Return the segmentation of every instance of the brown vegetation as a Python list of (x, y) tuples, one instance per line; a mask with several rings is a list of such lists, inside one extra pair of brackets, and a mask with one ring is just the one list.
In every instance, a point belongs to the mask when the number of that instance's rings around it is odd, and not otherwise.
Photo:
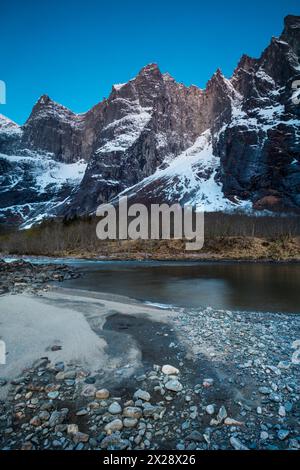
[(101, 241), (96, 238), (96, 225), (99, 220), (94, 217), (82, 218), (69, 221), (57, 220), (47, 221), (30, 229), (0, 233), (0, 250), (1, 254), (60, 256), (67, 256), (93, 258), (128, 259), (196, 259), (203, 260), (207, 259), (260, 260), (300, 260), (300, 226), (298, 217), (252, 217), (238, 214), (230, 215), (217, 213), (205, 215), (205, 243), (202, 251), (192, 252), (185, 251), (185, 240), (151, 240)]

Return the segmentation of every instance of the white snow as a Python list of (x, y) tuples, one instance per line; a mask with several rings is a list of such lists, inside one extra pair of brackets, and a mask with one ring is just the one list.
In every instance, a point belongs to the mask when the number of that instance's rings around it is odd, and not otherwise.
[(125, 83), (120, 83), (122, 84), (117, 84), (113, 85), (113, 88), (117, 91), (118, 91), (125, 85), (127, 84)]
[(76, 114), (69, 109), (62, 105), (52, 100), (46, 101), (44, 97), (41, 97), (37, 103), (44, 105), (39, 108), (37, 112), (34, 113), (30, 116), (29, 121), (37, 121), (43, 119), (49, 118), (53, 118), (62, 123), (68, 124), (72, 127), (76, 128), (80, 127), (84, 125), (84, 119), (85, 113)]
[(113, 134), (113, 138), (107, 138), (106, 142), (101, 147), (97, 149), (96, 154), (103, 154), (103, 153), (120, 151), (124, 152), (136, 141), (145, 127), (151, 119), (152, 108), (148, 107), (142, 107), (138, 101), (126, 103), (130, 110), (130, 113), (119, 119), (114, 121), (106, 126), (103, 130), (103, 132), (108, 131)]
[(22, 133), (21, 127), (13, 121), (1, 114), (0, 115), (0, 134), (4, 134), (3, 133), (7, 135), (20, 134)]
[[(56, 189), (60, 189), (65, 183), (75, 186), (79, 185), (84, 175), (87, 166), (86, 162), (82, 160), (74, 163), (65, 163), (54, 161), (50, 154), (43, 154), (43, 155), (32, 152), (30, 156), (18, 156), (20, 155), (9, 156), (5, 154), (0, 154), (0, 158), (5, 159), (10, 162), (19, 164), (22, 169), (21, 178), (26, 171), (34, 178), (35, 182), (34, 188), (41, 193), (45, 192), (48, 185), (54, 185)], [(14, 185), (19, 181), (19, 178), (15, 178)], [(19, 169), (17, 166), (16, 171), (16, 175)]]
[[(230, 128), (238, 126), (243, 126), (249, 129), (261, 130), (266, 132), (270, 129), (274, 128), (280, 124), (290, 125), (294, 125), (299, 126), (299, 120), (295, 119), (285, 120), (282, 119), (285, 109), (283, 105), (278, 104), (273, 106), (268, 106), (260, 108), (254, 109), (253, 112), (256, 113), (257, 117), (250, 117), (238, 106), (233, 106), (232, 111), (232, 120), (228, 126)], [(226, 129), (227, 126), (224, 126), (222, 131)]]
[(256, 76), (261, 79), (268, 82), (269, 83), (273, 86), (275, 86), (275, 81), (265, 72), (263, 68), (261, 68), (256, 72)]
[(131, 195), (137, 193), (151, 183), (157, 180), (164, 187), (163, 192), (169, 200), (181, 202), (182, 200), (186, 204), (194, 205), (207, 212), (224, 211), (231, 211), (237, 208), (248, 210), (252, 209), (252, 203), (247, 201), (236, 201), (236, 204), (226, 199), (222, 191), (222, 185), (215, 179), (217, 171), (220, 165), (219, 158), (213, 155), (211, 140), (211, 134), (209, 130), (201, 135), (192, 146), (170, 162), (167, 168), (163, 169), (159, 169), (152, 175), (133, 187), (128, 189), (122, 193)]

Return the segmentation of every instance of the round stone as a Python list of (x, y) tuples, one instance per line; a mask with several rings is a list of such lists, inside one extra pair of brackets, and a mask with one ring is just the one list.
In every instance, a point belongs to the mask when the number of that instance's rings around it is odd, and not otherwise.
[(123, 426), (123, 424), (122, 420), (118, 419), (116, 419), (107, 424), (106, 425), (104, 428), (105, 432), (109, 434), (114, 432), (122, 430)]
[(165, 387), (166, 389), (177, 393), (183, 390), (183, 386), (182, 385), (178, 380), (169, 380), (165, 385)]
[(215, 406), (211, 404), (212, 405), (208, 405), (206, 408), (206, 412), (210, 415), (213, 415), (215, 412)]
[(149, 401), (151, 397), (149, 393), (146, 391), (139, 389), (134, 394), (134, 399), (137, 400)]
[(118, 402), (114, 402), (109, 406), (108, 411), (109, 413), (114, 414), (118, 414), (122, 412), (122, 409), (119, 403)]
[(131, 407), (127, 407), (124, 409), (123, 416), (126, 417), (136, 419), (140, 419), (142, 416), (142, 411), (140, 408), (136, 407), (135, 407), (129, 406)]
[(132, 428), (136, 427), (137, 423), (138, 423), (138, 419), (130, 418), (125, 418), (123, 422), (124, 426), (124, 427), (128, 428)]
[(101, 389), (97, 391), (96, 392), (96, 398), (101, 400), (105, 400), (109, 398), (110, 394), (108, 390), (106, 389)]
[(166, 375), (175, 375), (179, 374), (179, 370), (176, 368), (170, 365), (164, 365), (162, 368), (162, 372)]

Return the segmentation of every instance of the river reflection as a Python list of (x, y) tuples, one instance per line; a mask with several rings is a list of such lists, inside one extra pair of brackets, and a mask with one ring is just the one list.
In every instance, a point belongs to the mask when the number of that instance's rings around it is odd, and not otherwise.
[(209, 306), (224, 309), (284, 312), (300, 312), (300, 265), (294, 264), (207, 263), (155, 262), (82, 262), (78, 265), (85, 275), (81, 278), (67, 283), (68, 287), (80, 288), (123, 295), (145, 301), (187, 307)]

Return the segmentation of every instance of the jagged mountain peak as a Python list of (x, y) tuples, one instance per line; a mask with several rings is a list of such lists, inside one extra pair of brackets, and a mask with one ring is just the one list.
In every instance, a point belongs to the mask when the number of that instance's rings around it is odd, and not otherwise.
[(285, 28), (283, 34), (287, 34), (288, 32), (292, 30), (293, 31), (296, 29), (300, 30), (300, 16), (298, 15), (288, 15), (284, 18), (284, 22)]
[(280, 38), (283, 41), (285, 41), (289, 43), (293, 49), (298, 58), (300, 57), (300, 16), (296, 16), (290, 15), (285, 18), (285, 25), (284, 30)]
[(0, 130), (8, 127), (13, 128), (20, 128), (20, 126), (15, 122), (9, 118), (1, 114), (0, 115)]
[[(22, 128), (0, 115), (0, 160), (2, 186), (0, 192), (0, 215), (19, 213), (21, 218), (33, 221), (49, 215), (73, 216), (93, 213), (100, 203), (110, 201), (126, 190), (141, 200), (150, 200), (153, 195), (158, 203), (165, 198), (168, 202), (187, 201), (204, 202), (209, 210), (244, 208), (300, 211), (299, 107), (291, 105), (291, 83), (300, 75), (300, 17), (290, 16), (285, 19), (285, 28), (279, 39), (274, 37), (258, 59), (243, 54), (230, 80), (218, 68), (203, 90), (194, 85), (188, 86), (178, 82), (168, 73), (162, 73), (156, 63), (151, 63), (142, 68), (137, 75), (126, 83), (114, 85), (109, 96), (84, 114), (78, 115), (44, 95), (36, 103), (28, 120)], [(40, 181), (46, 168), (49, 177)], [(61, 171), (60, 184), (54, 184)], [(1, 131), (9, 128), (9, 133)]]
[(157, 63), (150, 63), (141, 68), (141, 69), (138, 74), (139, 75), (143, 75), (156, 74), (161, 73)]
[(206, 88), (207, 91), (214, 87), (218, 84), (225, 83), (227, 79), (225, 77), (222, 72), (220, 68), (218, 68), (212, 76), (207, 83)]
[(240, 72), (241, 70), (245, 72), (249, 73), (253, 72), (258, 62), (258, 59), (252, 57), (246, 54), (243, 54), (237, 66), (234, 71), (232, 78), (236, 77)]
[(43, 94), (37, 101), (37, 104), (42, 105), (46, 105), (50, 102), (53, 102), (53, 100), (51, 100), (51, 99), (47, 94)]
[(75, 119), (78, 115), (66, 107), (50, 98), (47, 94), (43, 94), (38, 100), (34, 106), (30, 115), (28, 119), (25, 124), (25, 125), (33, 119), (39, 118), (39, 119), (43, 118), (48, 115), (53, 115), (57, 114), (57, 118), (71, 119)]

